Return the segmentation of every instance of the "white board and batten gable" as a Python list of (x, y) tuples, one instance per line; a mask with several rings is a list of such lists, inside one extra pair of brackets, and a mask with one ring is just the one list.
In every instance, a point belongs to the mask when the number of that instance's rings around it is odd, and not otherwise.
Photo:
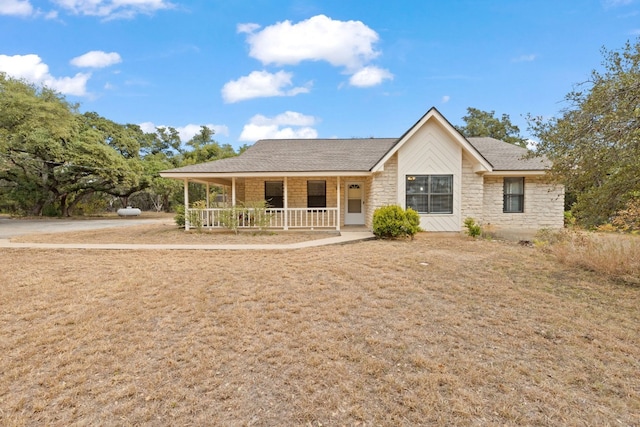
[(491, 170), (491, 166), (469, 143), (436, 109), (432, 108), (410, 129), (403, 135), (391, 151), (374, 167), (373, 171), (383, 170), (385, 162), (397, 153), (397, 186), (398, 204), (406, 208), (406, 177), (422, 175), (453, 175), (453, 212), (448, 214), (421, 214), (421, 227), (426, 230), (435, 231), (459, 231), (462, 223), (460, 207), (462, 200), (462, 173), (463, 155), (474, 163), (474, 172), (485, 172)]

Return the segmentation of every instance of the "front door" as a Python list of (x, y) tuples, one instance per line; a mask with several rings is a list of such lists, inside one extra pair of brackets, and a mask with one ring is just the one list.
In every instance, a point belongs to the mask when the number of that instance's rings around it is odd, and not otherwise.
[(345, 216), (344, 221), (345, 225), (365, 225), (364, 194), (364, 182), (346, 182), (345, 185), (346, 190), (345, 193)]

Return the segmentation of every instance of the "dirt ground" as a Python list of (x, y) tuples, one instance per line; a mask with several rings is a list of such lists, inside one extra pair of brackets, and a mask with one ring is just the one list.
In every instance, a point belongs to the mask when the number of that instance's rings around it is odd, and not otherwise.
[(535, 248), (509, 243), (424, 233), (412, 241), (375, 241), (289, 251), (248, 252), (51, 250), (8, 249), (0, 251), (0, 425), (301, 425), (305, 426), (360, 425), (640, 425), (640, 289), (558, 263), (555, 258)]

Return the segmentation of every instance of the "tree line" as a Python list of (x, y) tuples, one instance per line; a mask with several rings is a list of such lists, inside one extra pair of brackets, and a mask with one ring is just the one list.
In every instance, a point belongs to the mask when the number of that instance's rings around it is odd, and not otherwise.
[[(183, 144), (176, 130), (170, 127), (157, 128), (155, 133), (145, 133), (135, 124), (118, 124), (93, 112), (79, 114), (78, 107), (50, 89), (14, 79), (0, 73), (0, 211), (33, 215), (70, 215), (115, 204), (126, 205), (134, 198), (140, 204), (144, 202), (158, 210), (169, 210), (173, 204), (183, 203), (181, 183), (159, 177), (160, 170), (238, 155), (229, 144), (221, 145), (213, 140), (213, 131), (204, 126), (192, 139)], [(531, 156), (544, 155), (554, 162), (549, 177), (566, 186), (566, 205), (580, 225), (591, 227), (623, 219), (621, 229), (640, 230), (640, 36), (634, 43), (628, 42), (620, 51), (603, 49), (602, 71), (593, 70), (589, 80), (579, 84), (565, 96), (565, 107), (556, 118), (527, 116), (529, 128), (537, 145)], [(468, 107), (463, 126), (455, 126), (465, 137), (489, 136), (524, 147), (528, 144), (507, 114), (495, 118), (495, 113)]]
[[(549, 174), (551, 179), (566, 186), (565, 205), (580, 226), (592, 228), (605, 224), (610, 224), (623, 231), (640, 231), (640, 37), (633, 43), (628, 41), (621, 50), (602, 49), (602, 69), (592, 71), (588, 81), (579, 83), (564, 98), (565, 106), (557, 117), (550, 118), (530, 115), (526, 119), (536, 147), (530, 156), (545, 156), (554, 162)], [(497, 119), (495, 113), (469, 108), (463, 119), (466, 125), (455, 127), (465, 136), (489, 136), (525, 147), (527, 141), (520, 136), (518, 127), (512, 124), (507, 114)]]
[(182, 203), (183, 191), (179, 182), (158, 177), (161, 170), (234, 156), (238, 154), (229, 144), (221, 145), (213, 140), (213, 130), (203, 126), (198, 134), (184, 144), (175, 128), (159, 126), (154, 133), (146, 133), (136, 124), (119, 124), (94, 112), (79, 113), (78, 106), (70, 103), (58, 93), (46, 87), (39, 87), (22, 80), (12, 78), (0, 72), (0, 211), (22, 215), (48, 215), (67, 216), (80, 213), (87, 213), (128, 205), (134, 197), (135, 202), (157, 210), (170, 210), (172, 205)]

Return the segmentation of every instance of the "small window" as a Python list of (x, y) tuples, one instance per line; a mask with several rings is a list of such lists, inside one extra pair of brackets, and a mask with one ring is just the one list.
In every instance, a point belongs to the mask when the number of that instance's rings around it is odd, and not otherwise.
[(406, 177), (406, 207), (411, 208), (420, 213), (427, 214), (449, 214), (453, 213), (453, 175), (410, 175)]
[(307, 181), (307, 207), (312, 208), (326, 208), (326, 181), (322, 181)]
[(283, 185), (283, 181), (265, 181), (265, 200), (270, 208), (284, 208)]
[(524, 212), (524, 177), (518, 177), (514, 178), (504, 178), (503, 203), (503, 213), (520, 213)]

